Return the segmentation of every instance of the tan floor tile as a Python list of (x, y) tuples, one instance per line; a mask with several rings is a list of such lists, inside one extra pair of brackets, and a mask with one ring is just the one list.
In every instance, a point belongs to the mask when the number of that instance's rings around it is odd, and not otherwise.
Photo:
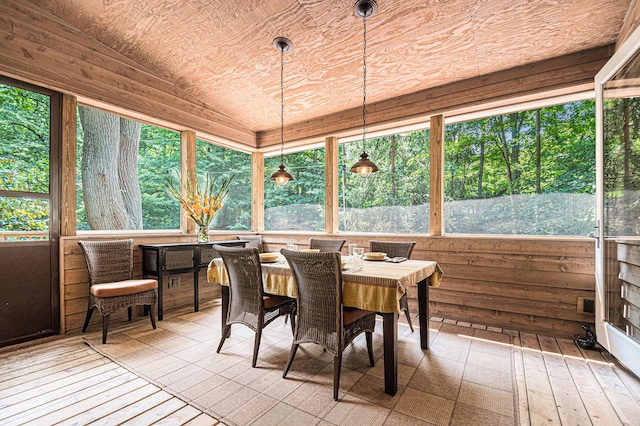
[(155, 361), (138, 367), (137, 371), (142, 374), (151, 379), (156, 380), (188, 365), (189, 364), (185, 361), (169, 355)]
[[(210, 400), (206, 398), (202, 399), (205, 395), (209, 394), (212, 390), (222, 386), (226, 386), (230, 382), (218, 375), (212, 374), (212, 375), (188, 388), (181, 393), (181, 396), (188, 400), (199, 401), (202, 405), (207, 406), (206, 404)], [(237, 389), (242, 385), (231, 383)], [(209, 397), (213, 398), (218, 395), (215, 393)]]
[(462, 382), (458, 402), (507, 416), (514, 417), (514, 393), (501, 390), (465, 381)]
[(279, 402), (266, 412), (253, 423), (254, 425), (265, 426), (285, 426), (316, 425), (320, 420), (313, 416), (284, 403)]
[(118, 360), (126, 365), (131, 368), (136, 368), (142, 365), (150, 363), (163, 358), (168, 355), (164, 352), (159, 350), (145, 345), (144, 349), (133, 352), (128, 353), (124, 355), (116, 357)]
[(297, 389), (304, 381), (291, 377), (284, 379), (282, 377), (282, 371), (270, 370), (268, 373), (246, 385), (250, 388), (265, 394), (277, 400), (282, 400)]
[(505, 372), (511, 374), (512, 368), (512, 363), (511, 356), (507, 357), (490, 354), (484, 352), (470, 351), (467, 362), (469, 364), (475, 365)]
[(511, 416), (507, 416), (460, 403), (456, 403), (451, 421), (450, 426), (486, 425), (497, 426), (512, 426), (516, 424), (515, 419)]
[[(220, 419), (224, 416), (218, 410), (218, 405), (223, 401), (229, 399), (234, 399), (233, 395), (237, 392), (246, 388), (239, 384), (229, 381), (225, 381), (222, 378), (222, 383), (218, 386), (213, 388), (209, 387), (207, 392), (193, 399), (194, 402), (210, 410), (214, 417)], [(188, 390), (187, 393), (191, 391), (192, 390)]]
[(434, 395), (409, 388), (405, 388), (405, 390), (401, 396), (399, 401), (395, 408), (395, 411), (438, 425), (443, 426), (448, 425), (453, 411), (454, 401), (450, 400)]
[(378, 425), (382, 425), (390, 413), (390, 410), (360, 399), (348, 394), (341, 399), (340, 403), (335, 405), (328, 414), (323, 419), (335, 425), (365, 425), (369, 426)]
[(384, 393), (384, 379), (365, 374), (349, 389), (348, 393), (349, 395), (390, 409), (395, 406), (403, 390), (404, 386), (399, 386), (398, 392), (393, 396)]
[(462, 378), (464, 371), (465, 363), (438, 356), (433, 356), (428, 354), (418, 367), (418, 371), (433, 372), (457, 378)]
[(157, 378), (156, 381), (160, 384), (168, 387), (172, 385), (173, 383), (178, 382), (184, 378), (192, 375), (198, 373), (206, 371), (195, 365), (187, 363), (184, 367), (178, 369), (163, 376)]
[[(418, 368), (400, 363), (398, 365), (398, 385), (406, 385), (411, 379), (413, 375), (417, 370)], [(369, 369), (366, 374), (383, 379), (384, 377), (384, 362), (382, 358), (376, 361), (375, 367)]]
[(222, 421), (239, 425), (247, 425), (258, 419), (264, 413), (272, 408), (278, 401), (263, 394), (255, 392), (246, 388), (236, 393), (228, 400), (223, 401), (217, 408), (224, 411), (226, 408), (225, 404), (229, 404), (231, 399), (237, 408), (228, 415), (222, 418)]
[(207, 370), (197, 367), (197, 369), (194, 373), (184, 376), (179, 380), (175, 381), (172, 383), (168, 384), (168, 388), (175, 392), (184, 392), (188, 389), (193, 387), (209, 379), (216, 375)]
[[(338, 403), (333, 400), (333, 387), (308, 381), (300, 384), (296, 391), (289, 394), (283, 401), (284, 402), (317, 417), (322, 418)], [(339, 397), (342, 395), (339, 392)]]
[(383, 426), (429, 426), (434, 424), (430, 423), (405, 414), (400, 413), (396, 411), (392, 411), (387, 418)]
[(462, 363), (466, 362), (469, 352), (469, 347), (463, 347), (445, 344), (438, 342), (430, 346), (430, 348), (425, 355), (428, 357), (440, 357), (455, 361), (462, 362)]
[(513, 380), (511, 371), (507, 372), (499, 370), (492, 369), (484, 366), (480, 366), (468, 363), (465, 367), (463, 378), (463, 380), (483, 385), (510, 392), (513, 392)]
[(153, 346), (168, 353), (172, 354), (193, 346), (198, 344), (198, 342), (189, 338), (179, 335), (174, 338), (158, 342), (153, 344)]
[(462, 379), (429, 371), (417, 370), (416, 372), (407, 386), (414, 389), (455, 401), (458, 396), (460, 387), (462, 383)]
[(202, 343), (196, 345), (188, 347), (173, 353), (174, 356), (187, 362), (194, 363), (206, 358), (214, 355), (217, 347)]

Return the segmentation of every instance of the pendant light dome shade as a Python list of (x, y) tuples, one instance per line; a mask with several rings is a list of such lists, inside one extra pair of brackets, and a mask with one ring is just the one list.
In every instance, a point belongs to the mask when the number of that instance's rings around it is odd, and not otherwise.
[(294, 179), (291, 174), (287, 172), (283, 163), (281, 163), (279, 167), (279, 170), (272, 174), (271, 178), (270, 179), (275, 181), (279, 186), (283, 186), (287, 184), (289, 182), (294, 180)]
[(379, 170), (375, 163), (368, 159), (367, 153), (363, 151), (360, 160), (355, 163), (350, 169), (350, 172), (356, 173), (362, 177), (366, 177), (375, 172)]
[(293, 46), (291, 41), (284, 37), (279, 37), (273, 40), (274, 47), (281, 53), (281, 67), (280, 78), (281, 100), (281, 162), (279, 168), (280, 169), (271, 175), (270, 179), (275, 181), (277, 185), (284, 186), (289, 182), (295, 179), (287, 172), (284, 163), (284, 158), (283, 154), (284, 150), (284, 58), (284, 53), (292, 50)]
[(350, 171), (358, 174), (364, 178), (379, 170), (377, 166), (369, 159), (365, 149), (367, 125), (366, 120), (366, 83), (367, 79), (366, 66), (366, 19), (374, 15), (377, 11), (377, 4), (375, 0), (357, 0), (354, 6), (354, 13), (363, 19), (363, 25), (364, 29), (363, 34), (363, 102), (362, 106), (363, 132), (362, 140), (363, 150), (360, 160), (355, 163), (350, 169)]

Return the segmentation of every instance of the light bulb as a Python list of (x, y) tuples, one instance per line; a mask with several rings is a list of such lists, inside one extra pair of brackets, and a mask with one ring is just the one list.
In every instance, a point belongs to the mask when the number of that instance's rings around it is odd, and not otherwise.
[(362, 167), (358, 167), (357, 170), (357, 174), (363, 178), (367, 177), (371, 174), (373, 170), (371, 167), (364, 166)]

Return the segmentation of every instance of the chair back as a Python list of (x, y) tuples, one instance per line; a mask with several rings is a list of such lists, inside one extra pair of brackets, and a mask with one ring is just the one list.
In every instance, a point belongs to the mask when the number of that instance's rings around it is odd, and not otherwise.
[(237, 240), (247, 240), (248, 242), (245, 247), (251, 248), (255, 247), (259, 249), (259, 253), (264, 253), (264, 245), (262, 235), (258, 234), (249, 234), (245, 235), (236, 235)]
[(309, 244), (309, 249), (318, 249), (322, 252), (340, 252), (346, 241), (347, 240), (323, 239), (317, 239), (311, 238)]
[(227, 322), (240, 322), (257, 331), (259, 322), (259, 316), (262, 311), (262, 302), (264, 294), (261, 269), (258, 248), (249, 248), (227, 247), (215, 245), (214, 249), (218, 252), (223, 260), (229, 280), (229, 306)]
[(369, 243), (370, 251), (375, 252), (382, 252), (387, 253), (387, 257), (405, 257), (409, 259), (412, 253), (414, 247), (416, 243), (415, 241), (407, 242), (391, 242), (374, 240), (370, 240)]
[(285, 257), (290, 266), (297, 291), (297, 312), (296, 333), (293, 340), (297, 343), (311, 342), (321, 345), (331, 352), (335, 354), (339, 348), (342, 331), (342, 276), (340, 258), (340, 254), (336, 252), (312, 253), (282, 249), (281, 252)]
[(88, 269), (90, 285), (129, 280), (133, 278), (133, 239), (125, 240), (99, 241), (79, 241), (78, 243), (83, 250)]

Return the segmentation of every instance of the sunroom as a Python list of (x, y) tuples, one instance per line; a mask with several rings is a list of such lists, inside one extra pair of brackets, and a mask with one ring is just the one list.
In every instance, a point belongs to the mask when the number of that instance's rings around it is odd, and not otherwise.
[[(638, 5), (630, 0), (559, 2), (528, 1), (376, 2), (376, 13), (363, 19), (356, 12), (359, 1), (189, 2), (166, 0), (152, 6), (144, 2), (19, 0), (0, 5), (2, 38), (0, 69), (2, 145), (0, 149), (0, 271), (2, 278), (0, 342), (8, 355), (24, 342), (81, 336), (89, 294), (88, 274), (79, 240), (134, 239), (134, 274), (143, 276), (144, 247), (196, 242), (197, 224), (185, 216), (167, 186), (191, 179), (229, 180), (229, 192), (208, 228), (208, 242), (232, 241), (260, 234), (265, 252), (278, 252), (289, 243), (306, 249), (312, 237), (341, 240), (368, 250), (371, 240), (416, 242), (411, 259), (436, 262), (444, 273), (439, 285), (428, 289), (431, 329), (450, 326), (522, 336), (544, 336), (566, 342), (596, 334), (598, 347), (638, 374), (640, 320), (637, 192), (639, 115), (635, 91)], [(218, 308), (222, 286), (208, 280), (206, 267), (160, 277), (165, 315)], [(363, 178), (349, 169), (365, 152), (379, 170)], [(131, 329), (124, 310), (111, 317), (110, 334)], [(418, 324), (418, 288), (407, 288), (409, 311)], [(294, 180), (281, 187), (270, 178), (281, 164)], [(516, 419), (535, 419), (533, 405)], [(415, 340), (400, 317), (401, 336)], [(100, 317), (92, 318), (90, 332), (100, 331)], [(289, 39), (292, 46), (278, 47), (277, 37)]]

